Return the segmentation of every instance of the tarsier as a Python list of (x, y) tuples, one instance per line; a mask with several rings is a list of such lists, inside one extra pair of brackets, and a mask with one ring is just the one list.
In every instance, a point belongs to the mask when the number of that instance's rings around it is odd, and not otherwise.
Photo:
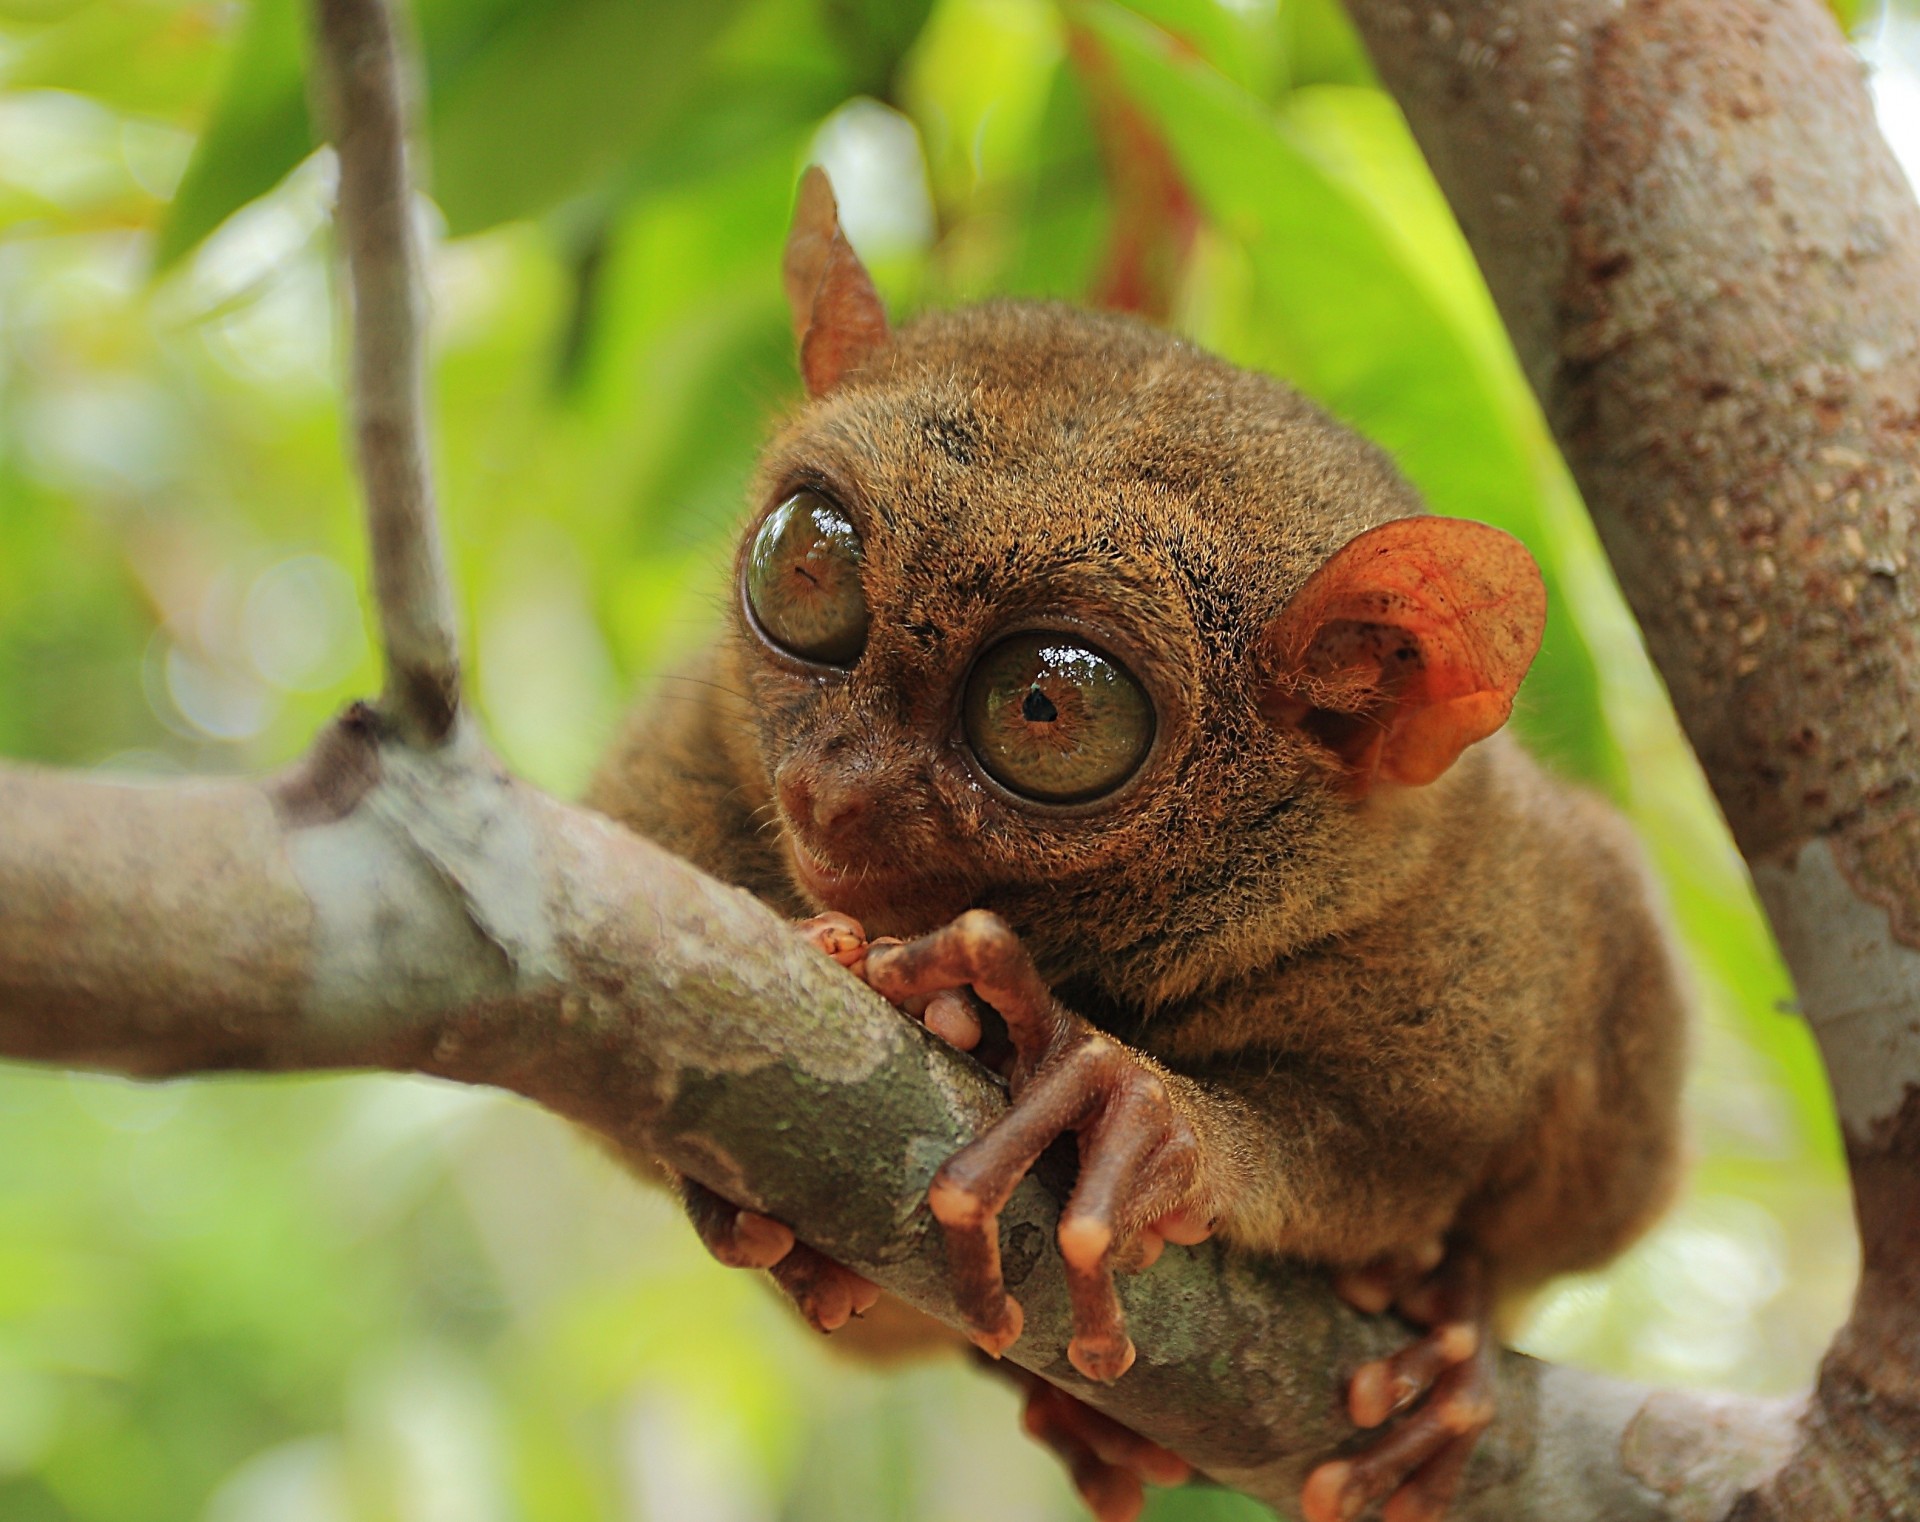
[[(1355, 1305), (1400, 1312), (1422, 1335), (1352, 1377), (1346, 1404), (1375, 1440), (1314, 1470), (1301, 1503), (1311, 1522), (1350, 1517), (1384, 1499), (1390, 1522), (1443, 1514), (1492, 1409), (1490, 1308), (1555, 1274), (1602, 1263), (1649, 1223), (1675, 1182), (1684, 1019), (1671, 955), (1628, 829), (1601, 802), (1546, 775), (1500, 730), (1541, 636), (1546, 602), (1537, 568), (1517, 541), (1486, 525), (1429, 515), (1383, 455), (1277, 381), (1235, 368), (1139, 321), (1048, 304), (999, 303), (925, 316), (896, 331), (840, 228), (824, 175), (804, 180), (784, 270), (809, 400), (765, 450), (729, 628), (699, 675), (638, 715), (596, 780), (590, 802), (798, 918), (820, 946), (957, 1045), (1004, 1053), (1008, 1112), (936, 1173), (928, 1201), (944, 1231), (955, 1294), (976, 1343), (998, 1353), (1020, 1336), (1021, 1314), (1001, 1282), (996, 1213), (1045, 1147), (1072, 1132), (1080, 1168), (1057, 1231), (1074, 1313), (1070, 1359), (1091, 1380), (1120, 1379), (1134, 1358), (1112, 1276), (1201, 1237), (1326, 1265)], [(1178, 1479), (1182, 1462), (1036, 1380), (1027, 1414), (1106, 1522), (1138, 1512), (1141, 1478)], [(723, 1261), (769, 1267), (822, 1328), (870, 1306), (878, 1291), (794, 1241), (790, 1229), (687, 1187), (695, 1223)]]

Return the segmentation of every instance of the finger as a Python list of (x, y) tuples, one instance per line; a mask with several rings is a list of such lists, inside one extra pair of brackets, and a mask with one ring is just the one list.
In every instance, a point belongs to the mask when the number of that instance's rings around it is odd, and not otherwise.
[(991, 1201), (963, 1183), (956, 1183), (946, 1176), (959, 1155), (940, 1170), (929, 1190), (929, 1206), (942, 1228), (946, 1246), (949, 1278), (957, 1306), (975, 1344), (996, 1358), (1018, 1338), (1023, 1322), (1019, 1306), (1005, 1291), (998, 1236), (998, 1211), (1003, 1200)]
[(1471, 1449), (1492, 1416), (1492, 1377), (1489, 1357), (1477, 1356), (1447, 1370), (1435, 1384), (1430, 1398), (1396, 1427), (1358, 1453), (1320, 1466), (1309, 1476), (1303, 1495), (1303, 1513), (1309, 1522), (1348, 1522), (1368, 1505), (1397, 1491), (1451, 1444), (1463, 1439)]
[(791, 1228), (772, 1218), (756, 1212), (742, 1210), (736, 1214), (733, 1231), (739, 1266), (751, 1268), (766, 1267), (778, 1262), (790, 1252), (795, 1240)]
[(1181, 1484), (1192, 1477), (1192, 1466), (1176, 1454), (1063, 1391), (1058, 1391), (1065, 1418), (1102, 1462), (1130, 1471), (1149, 1483), (1164, 1486)]
[(1474, 1254), (1462, 1252), (1447, 1258), (1435, 1272), (1396, 1297), (1394, 1309), (1417, 1325), (1431, 1327), (1446, 1321), (1468, 1321), (1480, 1319), (1485, 1314), (1487, 1298), (1479, 1258)]
[(1067, 1262), (1065, 1272), (1071, 1304), (1074, 1333), (1068, 1345), (1069, 1362), (1087, 1379), (1110, 1384), (1126, 1372), (1135, 1360), (1136, 1350), (1126, 1331), (1125, 1318), (1116, 1291), (1110, 1263), (1103, 1257), (1093, 1268), (1082, 1268)]
[(926, 1028), (959, 1050), (972, 1051), (982, 1038), (982, 1024), (965, 993), (956, 989), (947, 989), (932, 995), (927, 1002), (923, 1017)]
[(1080, 1179), (1059, 1224), (1058, 1240), (1065, 1263), (1074, 1330), (1068, 1351), (1070, 1361), (1084, 1376), (1105, 1382), (1117, 1379), (1133, 1363), (1134, 1353), (1113, 1279), (1112, 1251), (1123, 1230), (1121, 1208), (1139, 1193), (1149, 1163), (1166, 1139), (1168, 1113), (1163, 1099), (1157, 1108), (1141, 1086), (1129, 1084), (1110, 1097), (1104, 1109), (1080, 1137)]
[(1477, 1431), (1456, 1436), (1423, 1465), (1388, 1501), (1383, 1514), (1383, 1522), (1441, 1522), (1456, 1493), (1479, 1436)]
[(929, 1204), (946, 1235), (950, 1276), (959, 1307), (981, 1346), (997, 1355), (1019, 1335), (1003, 1282), (998, 1241), (998, 1213), (1039, 1155), (1060, 1134), (1078, 1124), (1099, 1100), (1093, 1080), (1099, 1058), (1085, 1045), (1039, 1073), (996, 1124), (941, 1165), (929, 1189)]
[(682, 1203), (699, 1239), (713, 1257), (725, 1266), (751, 1269), (768, 1268), (785, 1257), (795, 1244), (791, 1228), (760, 1213), (744, 1210), (691, 1179), (681, 1179)]
[(1177, 1119), (1164, 1085), (1154, 1073), (1131, 1066), (1122, 1050), (1100, 1042), (1099, 1058), (1120, 1069), (1118, 1077), (1106, 1081), (1104, 1103), (1079, 1137), (1080, 1176), (1060, 1222), (1059, 1240), (1063, 1256), (1083, 1268), (1090, 1268), (1117, 1243), (1125, 1243), (1150, 1222), (1169, 1213), (1191, 1194), (1197, 1165), (1193, 1146), (1176, 1127)]
[(1397, 1265), (1383, 1261), (1362, 1268), (1334, 1274), (1331, 1281), (1333, 1290), (1342, 1301), (1363, 1314), (1378, 1315), (1387, 1311), (1404, 1288)]
[(1097, 1522), (1134, 1522), (1144, 1508), (1145, 1498), (1139, 1476), (1104, 1459), (1086, 1439), (1070, 1408), (1079, 1403), (1048, 1386), (1031, 1394), (1022, 1419), (1026, 1430), (1062, 1459), (1075, 1486)]
[(1063, 1023), (1048, 987), (1040, 977), (1021, 941), (996, 914), (974, 909), (936, 931), (898, 947), (871, 948), (867, 965), (868, 981), (896, 1004), (909, 997), (968, 984), (1002, 1016), (1017, 1050), (1034, 1061), (1058, 1038)]
[(1415, 1403), (1447, 1369), (1473, 1357), (1480, 1345), (1480, 1329), (1472, 1322), (1444, 1322), (1430, 1333), (1386, 1358), (1367, 1363), (1355, 1372), (1348, 1390), (1349, 1413), (1356, 1426), (1374, 1428)]
[(1437, 1235), (1404, 1252), (1385, 1255), (1359, 1268), (1337, 1273), (1331, 1281), (1336, 1294), (1355, 1309), (1367, 1314), (1380, 1314), (1413, 1294), (1437, 1269), (1445, 1257), (1444, 1243)]
[(1424, 1411), (1362, 1452), (1318, 1466), (1308, 1478), (1302, 1497), (1302, 1510), (1307, 1522), (1352, 1522), (1366, 1507), (1397, 1489), (1405, 1477), (1458, 1435), (1424, 1417)]
[(771, 1268), (772, 1277), (789, 1296), (810, 1324), (823, 1333), (838, 1330), (852, 1317), (854, 1306), (854, 1286), (859, 1276), (804, 1244), (797, 1244), (792, 1252)]

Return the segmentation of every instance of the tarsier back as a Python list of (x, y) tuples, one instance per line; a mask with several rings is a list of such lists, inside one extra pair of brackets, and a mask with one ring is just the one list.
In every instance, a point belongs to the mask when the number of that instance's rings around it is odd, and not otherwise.
[[(1601, 1263), (1651, 1221), (1673, 1186), (1684, 1022), (1668, 947), (1627, 830), (1600, 802), (1546, 775), (1499, 730), (1540, 637), (1545, 600), (1525, 549), (1483, 524), (1430, 516), (1384, 456), (1277, 381), (1237, 369), (1141, 322), (1054, 305), (996, 303), (889, 326), (815, 170), (804, 186), (786, 273), (809, 399), (768, 444), (755, 484), (728, 629), (687, 681), (666, 681), (604, 764), (590, 802), (796, 916), (838, 913), (822, 942), (886, 995), (1002, 1068), (1013, 1100), (1006, 1119), (942, 1167), (930, 1191), (973, 1338), (995, 1352), (1019, 1336), (1019, 1309), (1001, 1284), (994, 1213), (1045, 1145), (1074, 1132), (1081, 1169), (1059, 1231), (1075, 1308), (1074, 1363), (1091, 1379), (1121, 1378), (1133, 1356), (1112, 1276), (1200, 1235), (1330, 1265), (1355, 1303), (1398, 1310), (1425, 1330), (1406, 1352), (1355, 1375), (1348, 1403), (1361, 1426), (1398, 1425), (1315, 1472), (1304, 1501), (1312, 1518), (1348, 1516), (1383, 1496), (1400, 1519), (1443, 1511), (1488, 1413), (1488, 1307), (1554, 1273)], [(1050, 1405), (1045, 1425), (1103, 1518), (1138, 1506), (1088, 1431)]]

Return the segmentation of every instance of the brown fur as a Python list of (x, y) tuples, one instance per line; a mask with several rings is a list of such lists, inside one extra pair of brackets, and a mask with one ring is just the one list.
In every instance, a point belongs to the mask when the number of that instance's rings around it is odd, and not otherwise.
[[(772, 650), (742, 614), (688, 682), (669, 682), (607, 758), (589, 802), (792, 914), (838, 907), (879, 933), (918, 934), (978, 905), (1012, 924), (1069, 1007), (1162, 1062), (1213, 1163), (1208, 1188), (1224, 1237), (1249, 1247), (1351, 1265), (1455, 1231), (1482, 1250), (1508, 1289), (1605, 1260), (1652, 1219), (1673, 1185), (1684, 1023), (1673, 967), (1633, 843), (1605, 806), (1543, 773), (1504, 735), (1474, 747), (1432, 785), (1353, 792), (1325, 745), (1261, 712), (1274, 675), (1266, 636), (1307, 577), (1365, 528), (1422, 511), (1386, 458), (1277, 381), (1240, 370), (1139, 322), (1048, 305), (993, 304), (912, 322), (792, 418), (766, 450), (754, 498), (764, 508), (804, 485), (828, 491), (859, 529), (871, 633), (852, 671), (827, 675)], [(1084, 628), (1143, 680), (1159, 713), (1153, 754), (1113, 799), (1075, 809), (1029, 809), (982, 781), (957, 740), (958, 693), (974, 657), (998, 631), (1040, 623)], [(785, 848), (796, 827), (818, 853), (872, 877), (828, 906), (801, 893)], [(782, 775), (802, 778), (812, 817), (796, 824), (774, 799)]]

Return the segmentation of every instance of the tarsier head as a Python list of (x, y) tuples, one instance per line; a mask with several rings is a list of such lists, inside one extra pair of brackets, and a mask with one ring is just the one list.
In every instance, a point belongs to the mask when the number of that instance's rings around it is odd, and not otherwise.
[(1117, 976), (1169, 998), (1336, 928), (1397, 876), (1393, 817), (1503, 722), (1540, 639), (1546, 604), (1537, 567), (1516, 540), (1478, 523), (1429, 516), (1383, 455), (1277, 381), (1237, 369), (1141, 322), (1054, 305), (999, 303), (924, 317), (896, 332), (838, 225), (831, 189), (817, 168), (804, 180), (785, 270), (809, 403), (768, 448), (739, 565), (738, 656), (793, 877), (811, 901), (861, 917), (871, 933), (915, 933), (975, 905), (1007, 916), (1054, 978)]

